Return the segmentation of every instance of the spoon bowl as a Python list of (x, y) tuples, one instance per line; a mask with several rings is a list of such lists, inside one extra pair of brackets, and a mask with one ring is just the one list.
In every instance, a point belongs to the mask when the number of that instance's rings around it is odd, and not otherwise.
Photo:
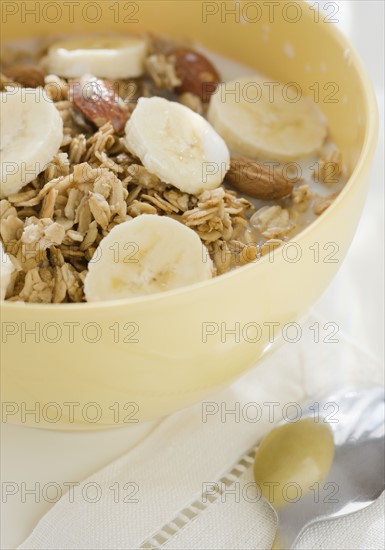
[(311, 523), (348, 514), (364, 508), (374, 502), (384, 490), (384, 415), (385, 395), (383, 387), (370, 386), (363, 388), (350, 388), (322, 397), (308, 407), (298, 422), (283, 422), (268, 434), (259, 447), (254, 464), (254, 476), (262, 494), (271, 504), (277, 513), (278, 527), (274, 548), (291, 548), (302, 533)]

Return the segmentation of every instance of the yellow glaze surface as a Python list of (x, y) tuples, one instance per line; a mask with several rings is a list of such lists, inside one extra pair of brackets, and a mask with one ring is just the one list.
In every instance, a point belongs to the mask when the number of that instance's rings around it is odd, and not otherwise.
[(294, 502), (311, 491), (315, 484), (325, 479), (330, 469), (334, 455), (334, 444), (332, 431), (328, 425), (314, 422), (312, 418), (301, 421), (282, 425), (270, 432), (261, 444), (256, 455), (254, 466), (254, 478), (263, 496), (277, 509), (282, 508), (290, 502)]
[[(98, 1), (100, 21), (86, 24), (80, 12), (72, 23), (64, 14), (57, 24), (25, 15), (25, 22), (21, 24), (21, 4), (32, 8), (39, 3), (41, 11), (47, 2), (4, 2), (16, 12), (8, 16), (3, 31), (3, 40), (65, 33), (126, 32), (152, 30), (175, 36), (193, 37), (207, 48), (251, 66), (275, 79), (298, 82), (305, 91), (318, 82), (321, 92), (330, 81), (338, 84), (337, 103), (327, 103), (322, 99), (319, 106), (328, 119), (333, 139), (340, 148), (351, 172), (350, 180), (334, 204), (322, 216), (295, 239), (301, 258), (296, 262), (289, 262), (286, 256), (295, 257), (295, 249), (276, 250), (273, 258), (268, 257), (206, 283), (156, 296), (101, 304), (53, 305), (41, 306), (7, 303), (1, 305), (2, 340), (1, 359), (2, 400), (6, 402), (7, 420), (58, 429), (83, 429), (111, 427), (128, 420), (159, 417), (204, 398), (216, 388), (228, 382), (259, 360), (269, 348), (269, 332), (265, 327), (258, 342), (251, 344), (252, 332), (242, 334), (245, 324), (277, 322), (281, 326), (302, 316), (328, 285), (345, 256), (357, 225), (365, 197), (369, 170), (377, 135), (377, 112), (375, 98), (364, 67), (351, 47), (332, 24), (314, 20), (314, 11), (300, 1), (300, 18), (295, 24), (287, 21), (289, 12), (283, 11), (284, 1), (274, 13), (274, 22), (269, 22), (269, 9), (260, 1), (262, 18), (257, 22), (236, 22), (235, 17), (221, 12), (223, 2), (177, 1), (137, 1), (138, 14), (116, 13), (116, 7), (135, 3)], [(338, 244), (337, 263), (325, 263), (323, 248), (329, 242)], [(34, 408), (36, 402), (41, 404), (37, 424), (32, 415), (21, 415), (22, 408)], [(221, 325), (229, 329), (240, 323), (240, 338), (224, 335)], [(314, 261), (314, 243), (319, 243), (321, 254), (319, 263)], [(35, 327), (40, 341), (25, 332)], [(216, 13), (203, 15), (209, 4)], [(137, 23), (123, 22), (126, 17), (136, 19)], [(90, 402), (98, 404), (93, 409), (84, 407)], [(202, 337), (202, 331), (217, 333)], [(236, 3), (228, 2), (227, 7), (233, 9)], [(125, 337), (139, 342), (124, 342)], [(132, 407), (124, 405), (131, 402), (138, 404)], [(249, 11), (249, 19), (256, 17)]]

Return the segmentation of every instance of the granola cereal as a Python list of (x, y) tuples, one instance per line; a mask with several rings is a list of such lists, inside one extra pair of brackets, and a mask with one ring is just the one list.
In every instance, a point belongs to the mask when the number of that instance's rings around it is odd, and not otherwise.
[[(143, 38), (147, 45), (145, 51), (139, 39), (134, 39), (138, 62), (129, 76), (121, 74), (114, 78), (107, 74), (110, 69), (100, 56), (101, 74), (78, 74), (66, 65), (55, 67), (58, 53), (48, 43), (37, 45), (36, 53), (21, 54), (14, 47), (5, 55), (1, 69), (1, 94), (13, 89), (32, 88), (42, 92), (55, 109), (57, 124), (62, 126), (62, 135), (55, 154), (26, 184), (0, 195), (0, 244), (11, 267), (3, 297), (12, 302), (47, 303), (82, 302), (86, 300), (85, 286), (90, 262), (102, 241), (117, 227), (144, 215), (170, 218), (194, 231), (212, 261), (214, 276), (219, 276), (231, 270), (255, 261), (294, 236), (307, 223), (324, 212), (334, 201), (343, 185), (345, 172), (340, 152), (325, 135), (326, 129), (320, 128), (320, 137), (326, 144), (318, 160), (318, 171), (311, 176), (292, 178), (293, 166), (285, 171), (283, 158), (272, 166), (262, 153), (253, 155), (231, 148), (231, 160), (219, 183), (193, 188), (176, 172), (177, 182), (172, 183), (146, 165), (146, 158), (128, 145), (127, 125), (133, 125), (140, 99), (164, 98), (209, 121), (224, 139), (227, 130), (220, 131), (222, 114), (209, 99), (220, 94), (220, 72), (202, 52), (160, 36), (148, 35)], [(189, 150), (182, 150), (179, 156), (190, 155)], [(122, 51), (115, 55), (128, 55)]]

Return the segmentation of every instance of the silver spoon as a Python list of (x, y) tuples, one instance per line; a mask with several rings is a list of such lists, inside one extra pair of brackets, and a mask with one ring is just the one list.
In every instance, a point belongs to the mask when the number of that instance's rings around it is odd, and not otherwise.
[(384, 489), (384, 459), (385, 455), (384, 440), (385, 397), (384, 388), (377, 386), (369, 386), (361, 388), (349, 388), (321, 398), (308, 407), (297, 422), (282, 422), (264, 438), (257, 451), (254, 466), (254, 476), (263, 496), (268, 499), (276, 512), (278, 520), (278, 529), (273, 548), (291, 549), (304, 530), (312, 523), (322, 520), (342, 516), (366, 507), (375, 501)]

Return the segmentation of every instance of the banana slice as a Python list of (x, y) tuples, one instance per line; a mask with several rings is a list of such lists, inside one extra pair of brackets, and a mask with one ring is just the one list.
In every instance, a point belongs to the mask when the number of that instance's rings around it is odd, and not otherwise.
[(2, 243), (0, 241), (0, 301), (5, 299), (6, 292), (11, 279), (11, 276), (15, 268), (14, 267), (8, 255), (3, 249)]
[(63, 137), (63, 123), (60, 115), (54, 104), (48, 97), (42, 88), (12, 88), (0, 93), (1, 128), (0, 132), (1, 154), (1, 168), (0, 197), (3, 198), (17, 192), (44, 170), (55, 155), (60, 147)]
[(143, 74), (146, 51), (147, 47), (144, 39), (137, 37), (130, 37), (118, 39), (87, 39), (57, 43), (50, 48), (46, 59), (47, 69), (51, 72), (63, 77), (80, 77), (88, 72), (98, 77), (115, 79), (136, 78)]
[(214, 189), (221, 184), (230, 165), (230, 158), (229, 151), (224, 141), (204, 118), (184, 105), (158, 97), (140, 98), (125, 128), (127, 146), (130, 152), (139, 157), (146, 169), (157, 176), (164, 182), (173, 185), (182, 191), (192, 194), (199, 194), (203, 191)]
[(134, 219), (115, 226), (101, 242), (89, 264), (84, 288), (87, 301), (94, 301), (120, 299), (166, 291), (212, 278), (213, 266), (207, 250), (195, 232), (172, 218), (143, 214)]
[[(246, 77), (222, 84), (217, 89), (211, 98), (208, 113), (208, 120), (223, 138), (231, 149), (247, 156), (267, 160), (289, 161), (318, 152), (324, 142), (327, 132), (327, 122), (312, 100), (307, 97), (300, 97), (298, 90), (256, 75)], [(298, 101), (292, 101), (297, 98), (298, 93)]]

